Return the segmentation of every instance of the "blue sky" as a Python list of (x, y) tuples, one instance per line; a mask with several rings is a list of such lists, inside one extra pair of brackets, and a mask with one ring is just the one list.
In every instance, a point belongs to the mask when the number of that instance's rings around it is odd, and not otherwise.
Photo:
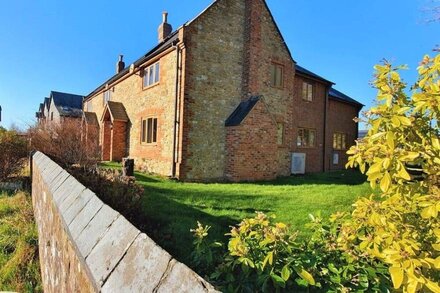
[[(67, 1), (52, 0), (26, 1), (22, 0), (10, 1), (0, 0), (0, 93), (0, 104), (3, 108), (1, 125), (8, 127), (13, 123), (22, 127), (32, 123), (39, 104), (51, 90), (55, 90), (87, 95), (113, 74), (118, 54), (124, 54), (127, 65), (133, 62), (157, 43), (157, 27), (161, 21), (161, 12), (166, 9), (169, 13), (169, 20), (175, 28), (193, 18), (213, 1), (208, 0), (122, 1), (85, 0)], [(422, 10), (432, 4), (431, 0), (373, 0), (363, 1), (341, 0), (334, 1), (314, 0), (267, 0), (295, 60), (299, 64), (335, 82), (336, 88), (357, 99), (370, 107), (376, 93), (370, 86), (374, 65), (384, 57), (398, 64), (408, 64), (413, 71), (404, 75), (407, 80), (413, 82), (418, 61), (440, 43), (440, 23), (425, 23), (428, 15)]]

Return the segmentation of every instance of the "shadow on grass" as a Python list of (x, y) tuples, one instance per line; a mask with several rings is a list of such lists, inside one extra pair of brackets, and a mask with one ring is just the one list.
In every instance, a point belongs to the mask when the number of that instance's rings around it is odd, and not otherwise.
[(154, 178), (153, 176), (149, 175), (148, 175), (141, 173), (136, 172), (134, 175), (135, 175), (136, 180), (142, 182), (147, 183), (158, 182), (162, 181), (158, 178)]
[(291, 185), (295, 186), (300, 185), (341, 185), (360, 185), (366, 182), (367, 177), (358, 171), (356, 170), (344, 170), (342, 171), (335, 171), (323, 173), (317, 173), (302, 175), (293, 175), (289, 177), (284, 177), (271, 181), (265, 181), (259, 182), (247, 183), (245, 184), (270, 185)]
[(166, 191), (162, 189), (149, 186), (146, 190), (142, 208), (143, 221), (138, 228), (149, 235), (153, 240), (172, 255), (178, 260), (191, 266), (191, 254), (193, 250), (193, 237), (190, 229), (197, 227), (197, 221), (212, 227), (209, 234), (210, 240), (226, 240), (225, 234), (229, 232), (229, 227), (238, 223), (239, 219), (228, 216), (218, 215), (220, 216), (214, 216), (198, 209), (197, 206), (184, 204), (176, 201), (172, 196), (166, 195)]

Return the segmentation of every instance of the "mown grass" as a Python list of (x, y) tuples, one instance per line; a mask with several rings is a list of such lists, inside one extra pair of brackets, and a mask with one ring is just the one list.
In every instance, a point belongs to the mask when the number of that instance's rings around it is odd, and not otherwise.
[[(324, 218), (337, 211), (347, 211), (358, 197), (371, 194), (371, 190), (363, 175), (356, 171), (343, 171), (284, 178), (269, 182), (245, 183), (236, 184), (230, 183), (213, 183), (209, 184), (195, 183), (183, 183), (155, 176), (136, 173), (137, 182), (145, 187), (145, 196), (142, 207), (142, 212), (146, 218), (146, 223), (142, 229), (146, 232), (159, 244), (179, 260), (190, 265), (190, 257), (193, 247), (190, 229), (195, 227), (198, 221), (211, 226), (210, 237), (214, 240), (225, 240), (225, 234), (230, 231), (230, 226), (238, 224), (243, 218), (253, 217), (257, 210), (272, 215), (276, 215), (278, 221), (291, 225), (294, 230), (298, 230), (301, 238), (309, 234), (306, 225), (309, 221), (308, 215), (320, 213)], [(108, 163), (105, 167), (120, 168), (118, 164)]]
[(33, 217), (33, 213), (30, 194), (20, 191), (14, 194), (9, 194), (0, 190), (0, 291), (33, 292), (42, 292), (39, 263), (38, 258), (38, 237), (36, 228)]

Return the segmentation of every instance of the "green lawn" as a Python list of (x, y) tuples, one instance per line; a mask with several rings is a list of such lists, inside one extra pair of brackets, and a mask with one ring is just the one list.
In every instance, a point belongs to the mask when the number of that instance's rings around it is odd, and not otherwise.
[(42, 292), (38, 255), (38, 239), (37, 230), (34, 222), (31, 198), (29, 194), (21, 191), (15, 194), (9, 194), (0, 190), (0, 291), (35, 292)]
[[(230, 231), (229, 226), (238, 224), (244, 217), (253, 217), (256, 210), (272, 215), (276, 215), (278, 221), (290, 224), (292, 228), (300, 231), (300, 235), (307, 235), (305, 224), (309, 222), (308, 215), (320, 212), (324, 216), (329, 216), (332, 212), (348, 210), (357, 197), (371, 194), (369, 185), (365, 181), (365, 177), (356, 171), (342, 171), (279, 179), (271, 182), (246, 183), (236, 184), (229, 183), (215, 184), (183, 183), (159, 177), (136, 173), (138, 183), (145, 187), (145, 197), (143, 201), (142, 211), (145, 217), (145, 226), (140, 228), (148, 233), (155, 241), (179, 260), (188, 264), (190, 263), (190, 254), (192, 250), (192, 237), (189, 230), (195, 227), (197, 221), (212, 226), (210, 233), (213, 240), (224, 240), (224, 234)], [(107, 167), (118, 167), (114, 164), (106, 164)]]

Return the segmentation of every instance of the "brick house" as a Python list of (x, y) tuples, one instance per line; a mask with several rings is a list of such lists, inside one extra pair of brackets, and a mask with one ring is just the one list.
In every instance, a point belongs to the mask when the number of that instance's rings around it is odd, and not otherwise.
[(306, 172), (319, 172), (343, 168), (346, 161), (345, 151), (357, 137), (357, 125), (354, 121), (363, 105), (333, 88), (333, 83), (298, 65), (293, 58), (267, 5), (264, 0), (217, 0), (195, 18), (173, 31), (165, 13), (158, 31), (159, 44), (131, 65), (126, 67), (121, 56), (116, 66), (116, 74), (84, 98), (83, 111), (89, 113), (96, 113), (100, 135), (99, 139), (105, 160), (119, 160), (125, 156), (134, 158), (138, 168), (188, 181), (251, 180), (264, 180), (291, 175), (296, 156), (302, 158), (299, 162)]

